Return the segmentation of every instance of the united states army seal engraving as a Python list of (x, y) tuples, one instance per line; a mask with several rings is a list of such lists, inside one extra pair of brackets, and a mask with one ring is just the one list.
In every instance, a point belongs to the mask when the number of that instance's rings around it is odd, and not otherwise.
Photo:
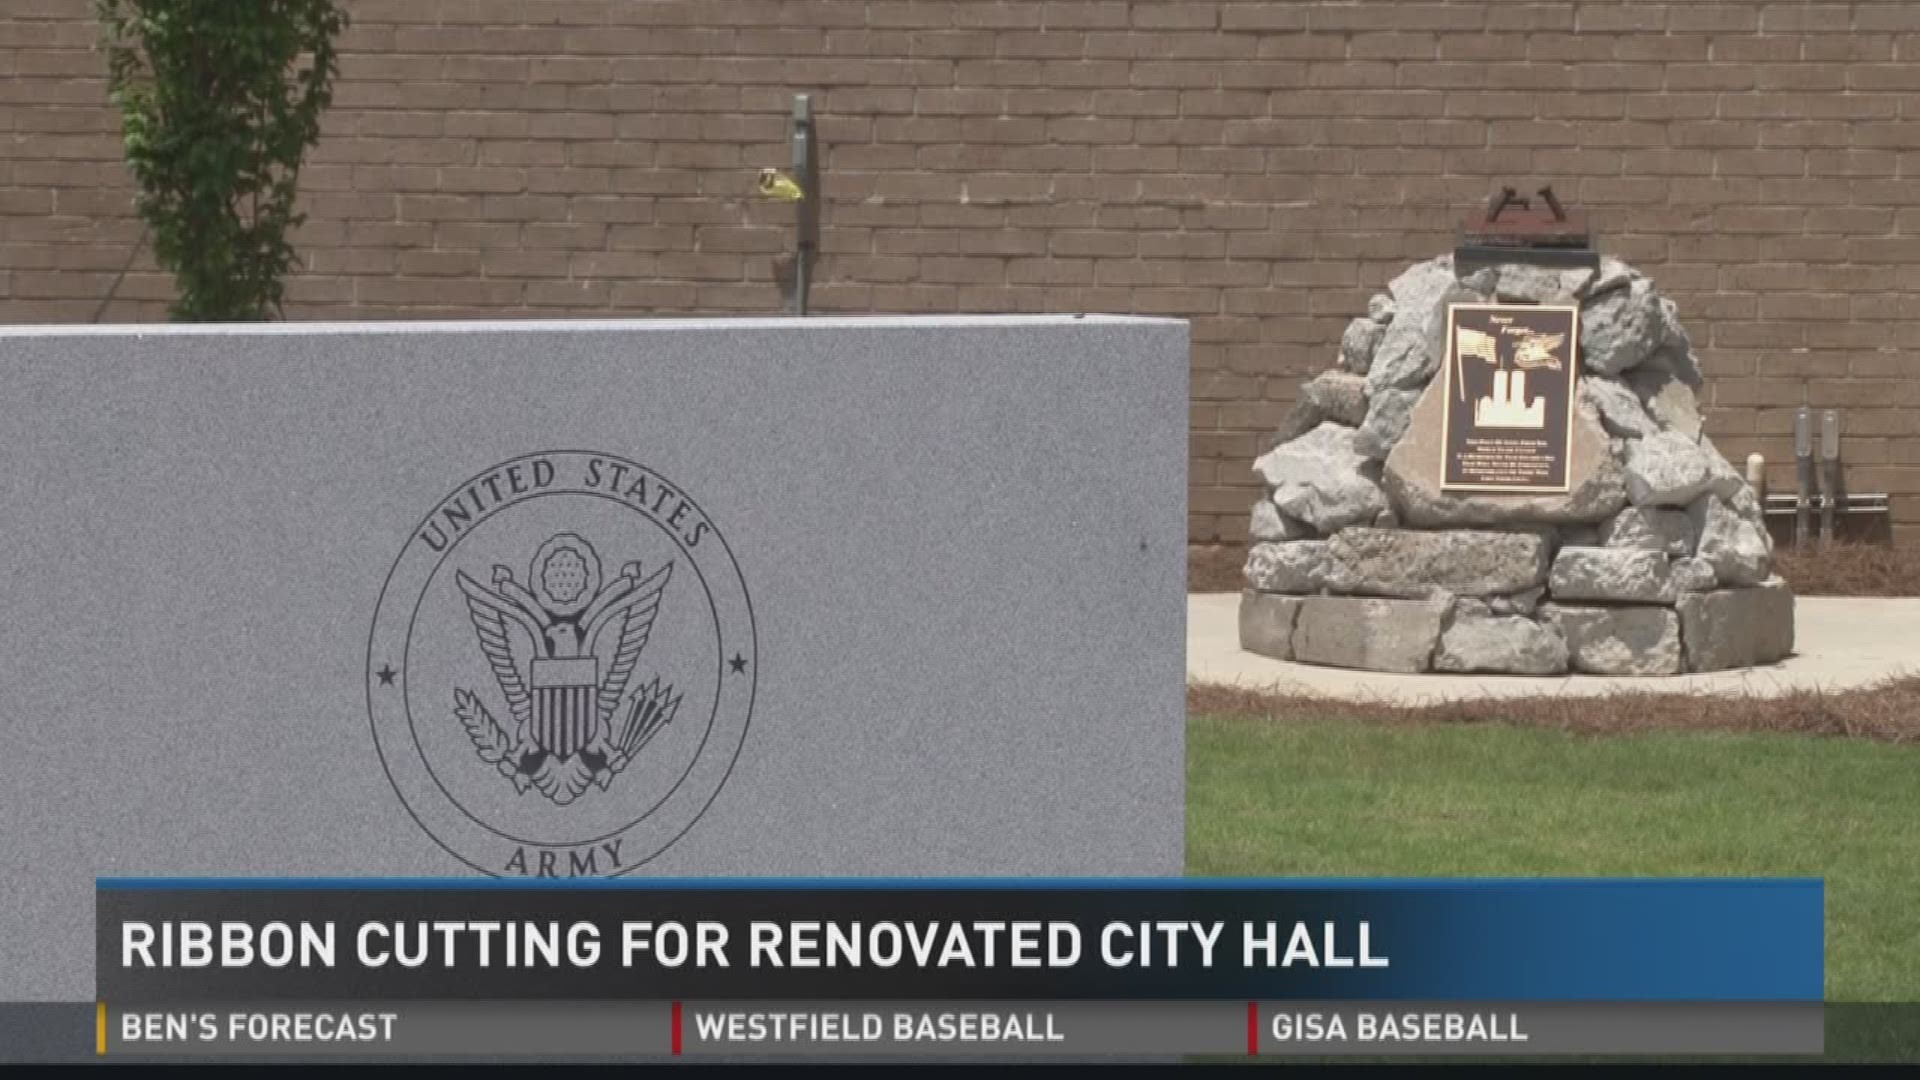
[(758, 676), (757, 640), (751, 604), (738, 564), (716, 525), (684, 490), (643, 464), (603, 452), (553, 451), (525, 455), (479, 473), (445, 496), (409, 534), (379, 596), (364, 671), (375, 747), (407, 813), (442, 847), (473, 869), (496, 876), (561, 877), (616, 876), (646, 864), (687, 834), (719, 795), (747, 736)]

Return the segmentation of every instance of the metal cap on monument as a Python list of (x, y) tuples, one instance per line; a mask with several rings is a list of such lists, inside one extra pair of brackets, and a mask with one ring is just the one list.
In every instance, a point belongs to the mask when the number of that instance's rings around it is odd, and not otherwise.
[(1462, 219), (1454, 259), (1457, 273), (1462, 276), (1482, 267), (1504, 263), (1528, 263), (1545, 266), (1597, 268), (1600, 262), (1584, 212), (1567, 209), (1549, 186), (1540, 187), (1532, 198), (1521, 196), (1509, 185), (1490, 198), (1484, 210)]

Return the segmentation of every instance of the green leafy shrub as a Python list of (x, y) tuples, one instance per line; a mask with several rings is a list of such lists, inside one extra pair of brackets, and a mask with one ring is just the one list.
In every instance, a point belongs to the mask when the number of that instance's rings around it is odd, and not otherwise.
[(170, 313), (177, 322), (258, 321), (280, 314), (286, 274), (296, 259), (286, 234), (304, 218), (294, 211), (298, 173), (305, 151), (317, 142), (337, 69), (335, 40), (347, 19), (331, 0), (95, 0), (109, 63), (110, 99), (122, 114), (126, 158), (137, 187), (136, 208), (149, 229), (157, 262), (176, 277), (177, 296)]

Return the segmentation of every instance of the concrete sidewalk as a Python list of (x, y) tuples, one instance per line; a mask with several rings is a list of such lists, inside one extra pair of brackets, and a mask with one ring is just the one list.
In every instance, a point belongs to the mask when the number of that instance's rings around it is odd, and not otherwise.
[(1445, 674), (1408, 675), (1338, 669), (1274, 660), (1241, 651), (1238, 642), (1238, 593), (1190, 595), (1188, 633), (1188, 682), (1232, 685), (1346, 699), (1413, 702), (1451, 699), (1543, 695), (1601, 695), (1621, 690), (1667, 692), (1724, 692), (1771, 696), (1798, 689), (1842, 689), (1870, 685), (1901, 674), (1920, 672), (1920, 599), (1796, 598), (1796, 654), (1781, 663), (1747, 670), (1640, 678), (1591, 676), (1539, 677)]

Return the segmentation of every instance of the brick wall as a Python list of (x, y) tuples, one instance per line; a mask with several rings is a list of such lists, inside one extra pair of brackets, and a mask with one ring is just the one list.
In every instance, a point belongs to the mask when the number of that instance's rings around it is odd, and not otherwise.
[[(781, 312), (790, 208), (750, 197), (756, 169), (786, 163), (785, 118), (792, 92), (817, 94), (827, 191), (814, 307), (835, 312), (1099, 310), (1186, 316), (1194, 326), (1192, 539), (1243, 540), (1250, 458), (1303, 379), (1328, 365), (1343, 323), (1404, 263), (1448, 249), (1454, 220), (1501, 182), (1547, 181), (1594, 217), (1605, 249), (1648, 269), (1675, 299), (1712, 378), (1710, 429), (1731, 458), (1761, 449), (1785, 483), (1793, 410), (1802, 403), (1845, 409), (1853, 490), (1894, 492), (1904, 540), (1920, 540), (1920, 11), (1914, 2), (1126, 2), (1122, 0), (354, 0), (336, 106), (305, 178), (304, 270), (290, 288), (295, 319)], [(0, 320), (90, 321), (137, 233), (86, 0), (0, 0)], [(103, 319), (158, 317), (169, 284), (139, 258)]]

